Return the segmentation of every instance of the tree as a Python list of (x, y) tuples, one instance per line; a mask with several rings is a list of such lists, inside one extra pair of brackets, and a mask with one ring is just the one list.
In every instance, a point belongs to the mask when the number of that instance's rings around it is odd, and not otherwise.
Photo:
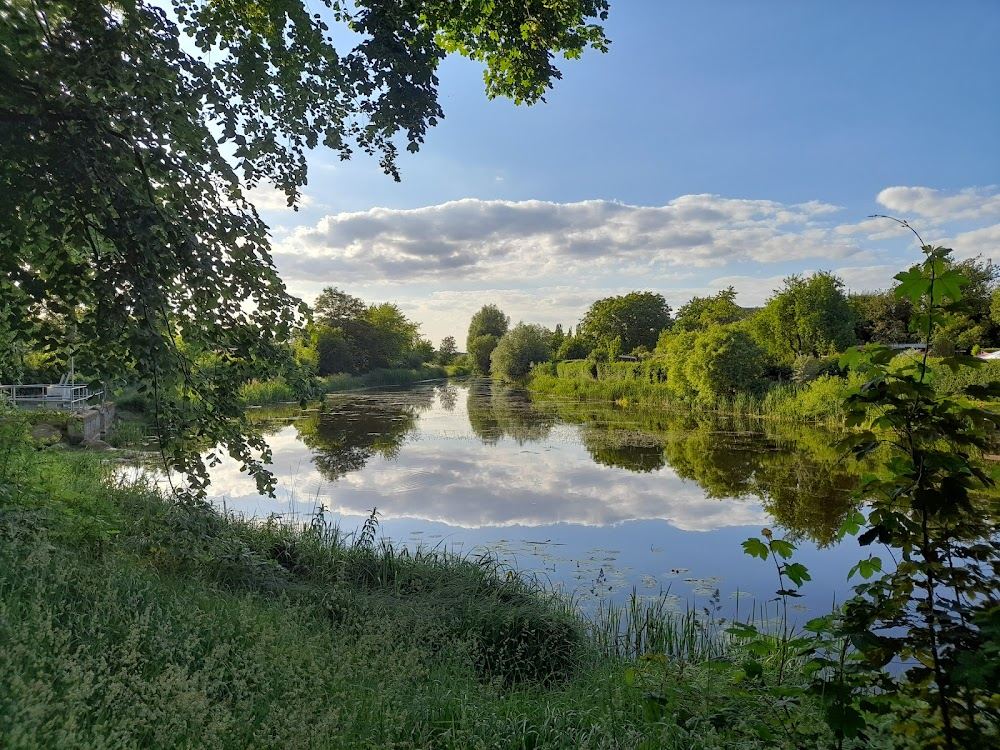
[(543, 326), (526, 324), (521, 322), (501, 338), (491, 355), (491, 372), (503, 380), (512, 381), (521, 380), (527, 376), (533, 365), (550, 360), (552, 356), (549, 333)]
[(847, 298), (855, 318), (855, 337), (863, 343), (900, 344), (909, 342), (911, 335), (909, 331), (909, 323), (912, 312), (912, 305), (907, 298), (898, 298), (890, 291), (883, 291), (852, 294)]
[(491, 335), (500, 340), (507, 332), (509, 327), (510, 319), (497, 305), (489, 304), (484, 306), (472, 316), (468, 330), (467, 343), (478, 336)]
[(567, 334), (563, 332), (562, 323), (557, 323), (554, 329), (550, 334), (550, 346), (553, 352), (558, 352), (563, 342), (567, 338)]
[(650, 292), (633, 292), (626, 295), (606, 298), (594, 302), (577, 328), (577, 336), (594, 342), (592, 346), (613, 341), (617, 336), (621, 336), (621, 351), (630, 352), (640, 345), (653, 349), (661, 332), (671, 326), (670, 309), (662, 295)]
[(335, 287), (325, 287), (315, 301), (313, 308), (313, 317), (316, 324), (328, 326), (332, 328), (338, 327), (346, 321), (355, 321), (365, 318), (368, 311), (368, 305), (361, 299), (339, 290)]
[(457, 347), (455, 338), (452, 336), (445, 336), (442, 340), (439, 349), (438, 356), (438, 360), (441, 365), (446, 365), (451, 363), (457, 355)]
[(694, 297), (677, 311), (673, 328), (680, 331), (702, 330), (714, 325), (725, 325), (736, 322), (746, 317), (746, 311), (735, 303), (736, 290), (731, 286), (710, 297)]
[(472, 359), (475, 370), (480, 374), (487, 376), (490, 372), (490, 359), (493, 349), (502, 337), (507, 333), (509, 325), (509, 317), (496, 305), (489, 304), (484, 306), (474, 314), (470, 322), (467, 339), (467, 351)]
[(750, 335), (742, 329), (731, 326), (714, 326), (697, 334), (685, 362), (685, 374), (687, 381), (702, 401), (713, 402), (722, 397), (732, 397), (738, 393), (753, 390), (764, 371), (765, 354)]
[(359, 341), (359, 345), (367, 347), (370, 353), (370, 369), (394, 367), (404, 364), (409, 354), (414, 351), (420, 339), (418, 332), (419, 324), (409, 321), (396, 305), (391, 303), (382, 303), (368, 308), (365, 315), (365, 320), (370, 327), (370, 332), (365, 340)]
[[(96, 0), (1, 0), (0, 18), (0, 339), (6, 347), (34, 341), (27, 310), (43, 300), (56, 311), (86, 308), (79, 335), (104, 352), (98, 377), (127, 377), (155, 395), (157, 426), (163, 448), (196, 492), (208, 482), (198, 447), (219, 442), (269, 489), (269, 477), (256, 453), (268, 450), (232, 395), (243, 381), (295, 367), (287, 343), (299, 309), (273, 270), (267, 231), (243, 190), (268, 181), (284, 191), (293, 206), (306, 179), (305, 151), (322, 143), (347, 159), (355, 147), (378, 156), (383, 170), (397, 178), (398, 133), (413, 152), (442, 114), (437, 98), (437, 65), (451, 51), (484, 62), (487, 95), (537, 103), (561, 72), (552, 63), (556, 52), (575, 58), (586, 48), (607, 49), (602, 28), (591, 21), (607, 17), (605, 0), (473, 5), (436, 0), (405, 4), (330, 0), (319, 14), (305, 2), (175, 0), (176, 22), (147, 0), (105, 4)], [(359, 40), (345, 55), (334, 49), (329, 23), (345, 24)], [(178, 43), (186, 32), (202, 54), (197, 58)], [(200, 355), (214, 355), (213, 368), (199, 367)]]
[(342, 328), (332, 328), (328, 326), (321, 326), (316, 329), (314, 340), (314, 347), (317, 352), (317, 374), (324, 376), (339, 373), (354, 373), (359, 371), (351, 345)]
[(843, 281), (828, 272), (819, 272), (806, 279), (796, 275), (785, 278), (783, 287), (770, 298), (764, 308), (756, 313), (749, 322), (751, 332), (760, 345), (781, 362), (789, 363), (800, 355), (822, 356), (841, 352), (855, 343), (853, 312), (843, 292)]
[(470, 358), (475, 372), (481, 375), (490, 375), (491, 356), (499, 341), (498, 337), (491, 334), (485, 334), (476, 337), (469, 340), (467, 346), (469, 358)]
[(570, 359), (581, 359), (586, 358), (589, 352), (589, 348), (588, 343), (577, 336), (567, 335), (562, 342), (556, 354), (557, 359), (563, 360)]

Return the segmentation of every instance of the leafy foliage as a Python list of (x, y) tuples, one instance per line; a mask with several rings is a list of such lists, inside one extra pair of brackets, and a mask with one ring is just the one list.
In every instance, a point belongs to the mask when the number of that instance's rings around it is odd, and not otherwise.
[(671, 326), (670, 308), (662, 295), (650, 292), (632, 292), (626, 295), (604, 298), (593, 303), (577, 328), (577, 336), (591, 342), (592, 349), (600, 345), (607, 347), (616, 337), (620, 337), (620, 352), (628, 353), (640, 346), (653, 349), (661, 332)]
[(520, 323), (500, 339), (491, 355), (491, 372), (502, 379), (510, 381), (521, 380), (527, 376), (533, 365), (548, 361), (552, 354), (550, 346), (550, 333), (542, 326)]
[(736, 290), (731, 286), (710, 297), (694, 297), (677, 311), (673, 327), (677, 331), (692, 331), (701, 330), (714, 325), (725, 325), (737, 322), (746, 317), (747, 312), (734, 302), (737, 295)]
[[(297, 301), (288, 296), (272, 265), (267, 231), (243, 191), (266, 182), (284, 191), (293, 206), (306, 179), (305, 151), (323, 143), (347, 159), (355, 147), (379, 156), (382, 169), (398, 178), (396, 134), (415, 152), (428, 129), (443, 116), (437, 100), (436, 66), (452, 51), (486, 63), (486, 93), (536, 103), (561, 72), (552, 64), (556, 53), (576, 58), (588, 47), (604, 50), (608, 44), (597, 21), (607, 15), (604, 0), (530, 1), (516, 6), (431, 0), (404, 4), (329, 0), (318, 14), (302, 0), (277, 3), (175, 0), (176, 24), (160, 7), (142, 0), (124, 3), (3, 0), (0, 9), (0, 312), (1, 367), (12, 373), (20, 347), (34, 345), (42, 335), (26, 322), (51, 316), (73, 317), (79, 336), (102, 354), (94, 378), (138, 380), (158, 404), (155, 416), (164, 449), (198, 492), (208, 480), (197, 448), (220, 443), (268, 488), (267, 449), (232, 396), (244, 381), (296, 370), (287, 347), (297, 317)], [(351, 30), (358, 43), (344, 55), (334, 49), (331, 23)], [(202, 55), (193, 57), (179, 41), (187, 33)]]
[(796, 275), (785, 278), (783, 287), (770, 298), (764, 308), (754, 315), (749, 322), (754, 337), (776, 359), (790, 363), (797, 355), (821, 356), (841, 352), (855, 342), (853, 313), (844, 293), (842, 280), (826, 272), (819, 272), (806, 279)]
[(470, 321), (467, 339), (467, 347), (472, 340), (480, 336), (489, 335), (494, 337), (498, 340), (506, 334), (509, 328), (510, 319), (497, 305), (487, 304), (474, 314)]

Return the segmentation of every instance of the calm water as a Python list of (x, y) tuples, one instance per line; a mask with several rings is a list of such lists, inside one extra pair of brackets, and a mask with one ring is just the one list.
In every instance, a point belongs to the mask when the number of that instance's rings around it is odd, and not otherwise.
[(846, 570), (866, 553), (852, 539), (839, 546), (830, 543), (846, 511), (857, 476), (830, 445), (833, 435), (819, 430), (731, 423), (706, 416), (667, 414), (542, 398), (480, 380), (332, 396), (320, 410), (280, 408), (254, 410), (269, 437), (279, 489), (276, 499), (264, 497), (232, 461), (213, 470), (212, 501), (249, 516), (306, 519), (318, 505), (346, 531), (358, 528), (373, 508), (378, 508), (381, 534), (398, 545), (436, 547), (474, 556), (488, 549), (515, 568), (539, 575), (576, 596), (583, 606), (605, 598), (626, 599), (633, 587), (646, 596), (668, 592), (680, 606), (718, 607), (732, 615), (738, 595), (741, 608), (772, 598), (778, 586), (773, 565), (743, 555), (740, 543), (766, 526), (800, 544), (796, 559), (808, 566), (813, 577), (798, 602), (803, 618), (828, 611), (838, 592), (846, 591)]

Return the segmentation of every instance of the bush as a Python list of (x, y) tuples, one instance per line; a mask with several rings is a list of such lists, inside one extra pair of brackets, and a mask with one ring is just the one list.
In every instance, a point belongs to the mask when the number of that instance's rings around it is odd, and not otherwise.
[(500, 339), (490, 356), (491, 370), (493, 374), (505, 380), (512, 381), (521, 380), (527, 376), (533, 365), (548, 361), (551, 356), (548, 331), (541, 326), (520, 323)]

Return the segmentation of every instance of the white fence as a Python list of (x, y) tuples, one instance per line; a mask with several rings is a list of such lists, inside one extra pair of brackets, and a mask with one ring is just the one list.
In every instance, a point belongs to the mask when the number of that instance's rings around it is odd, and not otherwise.
[(12, 402), (16, 407), (26, 409), (51, 409), (65, 411), (81, 411), (89, 408), (89, 399), (103, 396), (103, 391), (91, 391), (86, 385), (60, 384), (28, 384), (24, 385), (0, 385), (0, 400)]

